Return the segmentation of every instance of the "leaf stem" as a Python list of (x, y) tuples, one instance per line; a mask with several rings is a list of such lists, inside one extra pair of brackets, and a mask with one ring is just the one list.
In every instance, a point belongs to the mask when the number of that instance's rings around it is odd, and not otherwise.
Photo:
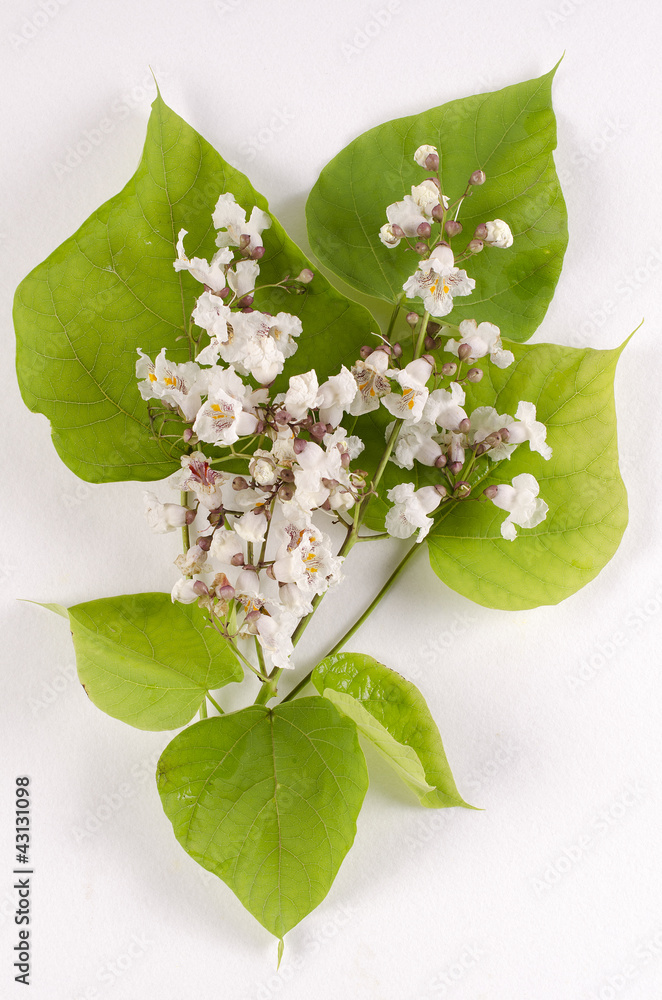
[[(188, 524), (184, 524), (181, 529), (182, 533), (182, 541), (185, 556), (190, 547), (190, 533)], [(182, 491), (180, 495), (180, 500), (181, 506), (188, 507), (188, 492)]]
[(217, 710), (221, 716), (222, 715), (225, 714), (224, 711), (218, 702), (213, 698), (209, 692), (207, 692), (206, 697)]

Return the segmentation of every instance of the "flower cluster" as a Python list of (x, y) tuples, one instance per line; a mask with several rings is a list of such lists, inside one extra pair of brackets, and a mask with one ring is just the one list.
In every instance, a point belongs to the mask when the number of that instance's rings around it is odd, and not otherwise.
[[(179, 491), (183, 503), (163, 502), (151, 492), (145, 494), (147, 518), (154, 532), (183, 529), (188, 545), (175, 562), (181, 575), (172, 589), (172, 600), (201, 605), (213, 625), (239, 650), (236, 640), (255, 637), (260, 669), (243, 659), (266, 681), (266, 667), (288, 668), (296, 630), (328, 588), (339, 581), (346, 546), (336, 551), (320, 519), (343, 522), (353, 545), (370, 496), (375, 494), (387, 459), (403, 469), (426, 466), (428, 486), (403, 483), (387, 491), (386, 532), (396, 538), (425, 537), (433, 523), (432, 515), (444, 502), (486, 498), (509, 513), (501, 527), (503, 538), (516, 538), (515, 525), (532, 528), (548, 511), (532, 475), (516, 475), (511, 485), (490, 486), (476, 498), (472, 483), (483, 479), (491, 463), (507, 459), (521, 442), (548, 459), (551, 452), (533, 403), (521, 401), (514, 415), (502, 414), (489, 405), (467, 409), (466, 391), (483, 376), (475, 362), (485, 358), (502, 369), (515, 361), (493, 323), (469, 321), (441, 326), (429, 320), (450, 313), (455, 295), (468, 295), (476, 283), (457, 267), (448, 242), (433, 244), (432, 227), (438, 223), (454, 236), (462, 227), (445, 219), (450, 209), (438, 176), (413, 187), (403, 201), (390, 206), (380, 236), (387, 247), (415, 238), (420, 260), (415, 273), (404, 283), (405, 296), (422, 298), (427, 315), (408, 314), (416, 342), (407, 363), (401, 346), (381, 337), (378, 346), (362, 348), (353, 366), (320, 381), (315, 370), (290, 376), (286, 392), (275, 393), (273, 383), (295, 351), (303, 327), (298, 316), (280, 311), (276, 316), (254, 307), (269, 215), (255, 206), (249, 216), (230, 193), (221, 195), (213, 215), (218, 249), (210, 261), (185, 254), (186, 231), (179, 232), (175, 270), (189, 272), (203, 287), (192, 313), (194, 328), (188, 338), (196, 358), (179, 364), (167, 359), (165, 347), (154, 360), (138, 348), (137, 376), (143, 399), (157, 402), (186, 425), (182, 439), (190, 446), (169, 486)], [(351, 465), (365, 445), (341, 424), (345, 415), (356, 419), (383, 406), (393, 418), (386, 428), (385, 457), (373, 479)], [(509, 228), (498, 220), (480, 227), (483, 244), (508, 246)], [(286, 277), (277, 285), (290, 293), (302, 292), (314, 276), (307, 268), (294, 279)], [(421, 146), (415, 162), (438, 171), (439, 157), (433, 146)], [(198, 533), (190, 545), (190, 526)]]

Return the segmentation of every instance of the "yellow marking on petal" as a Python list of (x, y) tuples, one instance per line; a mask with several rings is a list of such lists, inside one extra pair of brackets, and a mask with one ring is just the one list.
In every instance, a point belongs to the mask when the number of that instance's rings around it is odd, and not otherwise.
[(449, 286), (445, 284), (443, 286), (443, 290), (444, 294), (449, 294), (450, 290)]
[(157, 376), (152, 372), (151, 371), (148, 375), (148, 379), (152, 382), (158, 381), (157, 380)]
[(437, 282), (436, 281), (435, 283), (431, 285), (430, 290), (433, 295), (436, 292), (437, 284)]

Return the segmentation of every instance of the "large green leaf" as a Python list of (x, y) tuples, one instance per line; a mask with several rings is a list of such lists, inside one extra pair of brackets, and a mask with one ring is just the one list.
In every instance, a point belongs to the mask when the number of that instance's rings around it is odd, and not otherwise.
[(467, 262), (467, 271), (477, 282), (473, 295), (455, 299), (453, 322), (469, 317), (497, 323), (506, 337), (519, 341), (528, 339), (543, 319), (558, 279), (567, 242), (567, 214), (552, 155), (556, 144), (556, 125), (551, 103), (553, 71), (541, 77), (494, 92), (457, 100), (425, 112), (388, 122), (368, 131), (346, 146), (323, 170), (308, 199), (307, 214), (310, 243), (320, 260), (357, 289), (394, 303), (401, 294), (403, 282), (415, 270), (415, 257), (401, 245), (391, 250), (383, 246), (378, 237), (388, 203), (398, 201), (427, 175), (412, 160), (419, 144), (434, 144), (442, 154), (443, 190), (454, 200), (461, 195), (473, 170), (483, 168), (488, 178), (462, 206), (460, 218), (465, 230), (452, 244), (463, 249), (478, 224), (499, 217), (510, 224), (515, 244), (506, 250), (487, 249)]
[(615, 553), (627, 523), (627, 496), (619, 471), (613, 381), (621, 348), (605, 351), (544, 345), (513, 347), (517, 361), (505, 371), (484, 363), (485, 376), (475, 392), (476, 405), (494, 405), (500, 413), (514, 414), (519, 400), (535, 402), (539, 419), (549, 427), (547, 439), (553, 448), (552, 458), (547, 462), (523, 444), (517, 448), (510, 459), (498, 463), (481, 485), (511, 481), (516, 474), (530, 471), (540, 483), (540, 496), (550, 506), (547, 518), (531, 530), (518, 529), (518, 537), (513, 542), (502, 538), (499, 527), (507, 514), (489, 502), (461, 502), (442, 507), (438, 522), (428, 537), (431, 566), (445, 584), (484, 606), (517, 610), (558, 603), (591, 581)]
[(189, 722), (200, 706), (207, 692), (243, 678), (243, 670), (228, 644), (209, 626), (197, 605), (184, 605), (172, 602), (168, 594), (146, 593), (97, 600), (76, 605), (68, 609), (76, 655), (79, 678), (91, 700), (106, 713), (138, 728), (148, 730), (167, 730), (177, 728)]
[[(143, 154), (137, 171), (123, 190), (91, 215), (79, 230), (21, 282), (15, 297), (14, 316), (17, 338), (17, 369), (25, 403), (51, 420), (54, 443), (63, 461), (79, 476), (94, 483), (129, 479), (152, 480), (165, 477), (178, 467), (179, 441), (151, 436), (146, 405), (139, 395), (135, 375), (136, 347), (153, 356), (165, 345), (173, 361), (189, 359), (187, 333), (191, 311), (202, 286), (187, 273), (174, 271), (175, 243), (179, 229), (187, 229), (186, 253), (209, 258), (216, 248), (211, 216), (220, 192), (231, 191), (242, 206), (268, 208), (267, 201), (196, 132), (158, 97), (153, 105)], [(286, 311), (300, 314), (304, 329), (296, 356), (288, 363), (288, 375), (316, 367), (321, 379), (336, 371), (342, 362), (351, 363), (375, 324), (367, 311), (339, 294), (319, 272), (303, 296), (289, 295), (275, 288), (256, 295), (256, 306), (271, 312)], [(279, 282), (287, 273), (294, 277), (310, 263), (275, 220), (264, 236), (266, 254), (261, 264), (260, 283)]]
[(368, 784), (367, 770), (354, 725), (341, 717), (329, 701), (315, 696), (269, 709), (256, 705), (225, 716), (200, 722), (178, 735), (165, 750), (158, 764), (157, 781), (164, 809), (182, 846), (196, 861), (222, 879), (263, 926), (280, 938), (320, 903), (326, 895), (355, 836), (357, 819)]
[(368, 738), (425, 806), (435, 808), (466, 805), (457, 789), (443, 746), (440, 734), (421, 692), (402, 676), (366, 654), (342, 653), (325, 658), (314, 670), (311, 679), (318, 691), (356, 724), (362, 734)]

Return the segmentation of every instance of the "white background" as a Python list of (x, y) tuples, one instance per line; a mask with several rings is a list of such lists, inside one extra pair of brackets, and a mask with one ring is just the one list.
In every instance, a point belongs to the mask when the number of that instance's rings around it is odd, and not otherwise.
[[(14, 775), (29, 773), (34, 794), (33, 1000), (247, 998), (422, 1000), (446, 995), (458, 1000), (650, 1000), (662, 995), (662, 913), (660, 909), (660, 632), (662, 589), (659, 536), (659, 304), (661, 268), (659, 118), (660, 13), (655, 0), (624, 6), (611, 0), (526, 0), (450, 5), (430, 1), (330, 0), (323, 4), (269, 0), (94, 0), (15, 0), (0, 12), (3, 153), (0, 214), (2, 323), (3, 548), (0, 563), (3, 740), (0, 797), (0, 995), (24, 996), (13, 981), (12, 801)], [(481, 609), (445, 588), (420, 559), (353, 642), (417, 680), (435, 713), (461, 790), (484, 812), (422, 810), (375, 762), (356, 842), (325, 902), (289, 936), (280, 975), (275, 974), (276, 945), (222, 884), (201, 872), (176, 843), (155, 791), (152, 766), (169, 735), (138, 732), (104, 716), (89, 703), (74, 677), (72, 649), (65, 621), (16, 598), (69, 603), (117, 593), (171, 588), (176, 539), (151, 537), (143, 520), (139, 485), (85, 486), (62, 465), (50, 443), (47, 421), (25, 410), (13, 377), (12, 295), (17, 282), (127, 181), (138, 160), (153, 92), (148, 66), (154, 67), (165, 99), (262, 190), (295, 239), (306, 244), (303, 203), (323, 164), (355, 135), (384, 120), (542, 74), (566, 51), (553, 88), (560, 135), (557, 162), (568, 205), (571, 239), (556, 297), (535, 340), (612, 348), (647, 318), (620, 362), (616, 386), (623, 474), (630, 493), (631, 522), (616, 556), (596, 581), (560, 606), (512, 614)], [(378, 547), (369, 561), (350, 560), (346, 584), (332, 595), (300, 650), (303, 670), (375, 589), (398, 552)], [(104, 118), (113, 126), (98, 146), (85, 141)]]

